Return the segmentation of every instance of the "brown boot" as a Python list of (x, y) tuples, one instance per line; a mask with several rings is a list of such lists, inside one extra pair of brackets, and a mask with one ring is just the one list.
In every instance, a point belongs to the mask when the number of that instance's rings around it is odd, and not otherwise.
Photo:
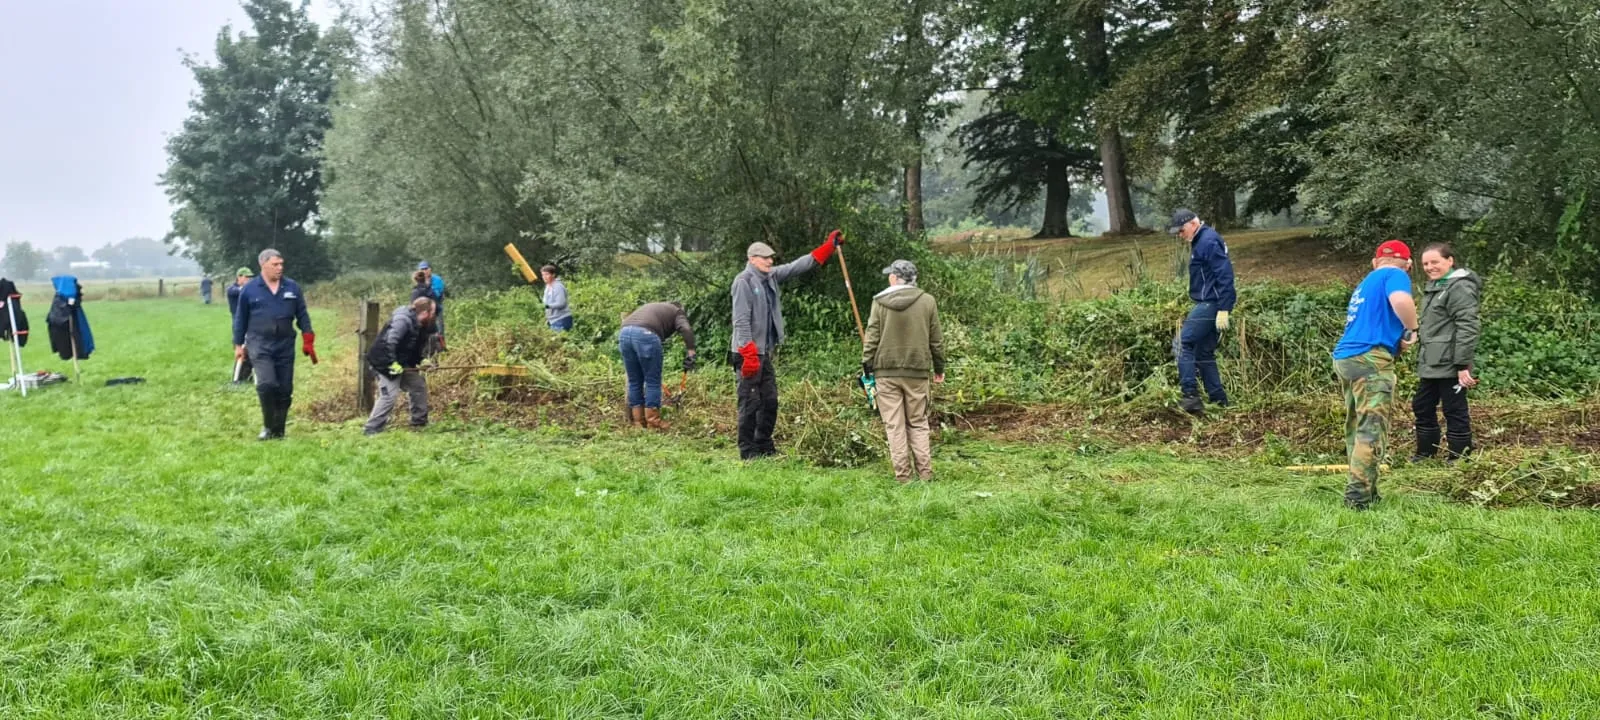
[(643, 407), (639, 406), (631, 406), (629, 409), (630, 425), (636, 428), (645, 428), (645, 412)]
[(645, 421), (645, 426), (651, 429), (658, 430), (665, 430), (670, 429), (668, 425), (662, 421), (659, 408), (647, 408), (643, 409)]

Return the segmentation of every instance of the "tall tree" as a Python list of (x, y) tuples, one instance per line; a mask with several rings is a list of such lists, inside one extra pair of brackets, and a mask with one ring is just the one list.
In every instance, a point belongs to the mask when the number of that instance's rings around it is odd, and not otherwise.
[(1037, 238), (1069, 237), (1071, 233), (1069, 210), (1072, 182), (1093, 174), (1097, 166), (1094, 148), (1086, 140), (1087, 132), (1081, 130), (1076, 137), (1065, 135), (1057, 128), (1038, 124), (1021, 113), (1003, 108), (1004, 96), (998, 94), (996, 105), (990, 112), (963, 126), (958, 133), (967, 154), (967, 166), (977, 166), (975, 210), (984, 208), (1008, 211), (1031, 205), (1044, 193), (1044, 217)]
[[(211, 233), (174, 235), (172, 240), (185, 239), (186, 250), (210, 272), (253, 262), (261, 249), (272, 246), (284, 253), (299, 280), (315, 280), (333, 275), (317, 224), (318, 202), (322, 187), (321, 155), (324, 135), (331, 124), (330, 98), (335, 85), (331, 50), (306, 12), (308, 0), (295, 5), (286, 0), (245, 0), (243, 6), (255, 34), (233, 32), (226, 26), (217, 37), (215, 65), (186, 59), (200, 90), (190, 103), (191, 115), (168, 144), (169, 166), (162, 180), (172, 200), (204, 223)], [(188, 223), (175, 216), (175, 230), (186, 231)]]
[(47, 258), (44, 253), (34, 247), (29, 241), (14, 241), (7, 243), (2, 265), (6, 274), (13, 279), (26, 280), (34, 279), (45, 266)]

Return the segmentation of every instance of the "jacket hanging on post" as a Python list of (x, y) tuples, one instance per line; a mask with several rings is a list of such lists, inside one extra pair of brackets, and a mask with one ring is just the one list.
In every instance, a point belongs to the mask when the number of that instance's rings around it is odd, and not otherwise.
[(51, 279), (56, 292), (47, 319), (52, 350), (63, 360), (73, 359), (73, 350), (77, 350), (77, 359), (88, 359), (95, 348), (91, 331), (82, 307), (82, 288), (74, 276), (56, 276)]
[[(0, 277), (0, 341), (11, 343), (14, 335), (19, 346), (26, 346), (29, 338), (29, 323), (27, 317), (20, 304), (21, 296), (14, 282)], [(11, 324), (15, 317), (15, 327)]]

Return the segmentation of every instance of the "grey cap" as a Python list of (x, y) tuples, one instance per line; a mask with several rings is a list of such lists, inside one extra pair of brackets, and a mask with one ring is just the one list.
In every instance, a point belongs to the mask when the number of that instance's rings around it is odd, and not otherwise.
[(751, 244), (747, 250), (747, 257), (763, 257), (768, 258), (775, 257), (777, 253), (766, 243), (757, 241)]
[(1167, 230), (1169, 234), (1176, 234), (1184, 225), (1198, 217), (1193, 211), (1181, 208), (1174, 211)]
[(887, 275), (892, 274), (898, 276), (903, 282), (910, 283), (915, 283), (917, 277), (918, 271), (916, 267), (910, 260), (898, 259), (883, 269), (882, 274)]

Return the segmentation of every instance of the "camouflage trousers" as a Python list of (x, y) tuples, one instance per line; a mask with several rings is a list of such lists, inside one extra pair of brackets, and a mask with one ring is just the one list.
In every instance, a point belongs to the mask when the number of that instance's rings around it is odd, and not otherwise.
[(1379, 468), (1384, 455), (1389, 421), (1388, 414), (1396, 382), (1393, 354), (1386, 349), (1376, 348), (1358, 356), (1334, 361), (1334, 368), (1341, 381), (1345, 407), (1345, 440), (1350, 471), (1345, 496), (1346, 504), (1353, 507), (1365, 507), (1379, 499), (1378, 486)]

